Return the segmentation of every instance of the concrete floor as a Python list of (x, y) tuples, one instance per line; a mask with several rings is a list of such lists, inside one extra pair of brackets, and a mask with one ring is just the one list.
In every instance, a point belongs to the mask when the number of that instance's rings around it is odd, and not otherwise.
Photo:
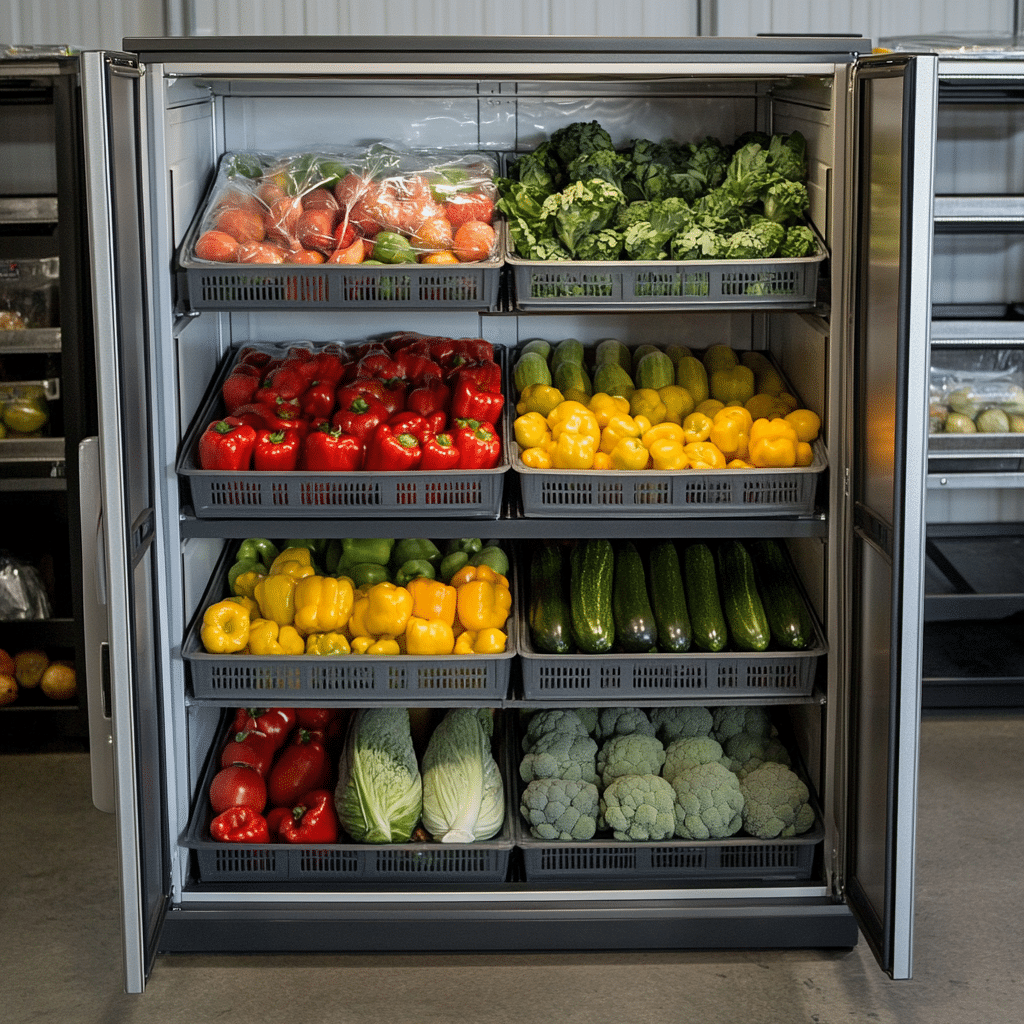
[(849, 1024), (1015, 1024), (1024, 1018), (1024, 882), (1021, 877), (1024, 713), (927, 715), (923, 723), (917, 855), (914, 979), (895, 983), (882, 974), (864, 941), (849, 953), (798, 951), (481, 955), (432, 955), (257, 957), (161, 956), (141, 997), (123, 994), (113, 819), (91, 806), (87, 754), (41, 753), (0, 756), (0, 1017), (7, 1024), (59, 1021), (63, 1024), (199, 1024), (219, 1020), (274, 1024), (284, 1020), (406, 1024), (435, 1024), (485, 1020), (498, 1024), (607, 1024), (698, 1021), (731, 1024)]

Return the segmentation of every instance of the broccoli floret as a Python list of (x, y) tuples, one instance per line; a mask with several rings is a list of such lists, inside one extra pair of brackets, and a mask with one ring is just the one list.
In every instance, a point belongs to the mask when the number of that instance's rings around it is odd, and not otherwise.
[(667, 746), (676, 739), (689, 736), (706, 736), (711, 734), (713, 719), (710, 709), (700, 706), (672, 706), (674, 707), (656, 708), (649, 713), (650, 720), (655, 729), (655, 735)]
[(588, 736), (588, 730), (584, 720), (575, 709), (556, 709), (552, 708), (535, 712), (529, 719), (526, 730), (521, 741), (522, 751), (528, 752), (536, 747), (539, 742), (545, 741), (553, 735), (565, 733), (575, 736)]
[(745, 731), (753, 735), (770, 736), (772, 727), (767, 710), (760, 706), (738, 705), (717, 707), (713, 714), (712, 735), (723, 745), (733, 736)]
[(782, 180), (768, 187), (764, 199), (764, 214), (769, 220), (782, 224), (802, 220), (809, 203), (807, 188), (801, 181)]
[(769, 761), (791, 766), (791, 759), (788, 751), (777, 737), (750, 734), (744, 731), (728, 739), (724, 746), (724, 751), (729, 760), (729, 767), (741, 779), (763, 763)]
[(566, 249), (574, 254), (581, 239), (608, 226), (613, 219), (618, 207), (626, 201), (621, 189), (602, 179), (590, 179), (586, 181), (571, 182), (563, 191), (547, 196), (542, 205), (542, 214), (551, 220), (556, 235)]
[(719, 763), (726, 767), (730, 766), (730, 759), (726, 756), (720, 743), (710, 736), (694, 736), (679, 738), (668, 745), (665, 752), (665, 758), (662, 775), (671, 782), (681, 772), (698, 765), (715, 762)]
[(543, 778), (530, 781), (522, 793), (520, 808), (522, 816), (529, 824), (531, 834), (536, 838), (548, 840), (579, 841), (591, 839), (596, 832), (599, 809), (599, 791), (593, 783), (550, 778)]
[(597, 724), (593, 733), (598, 740), (604, 740), (616, 735), (628, 735), (634, 733), (640, 733), (651, 736), (655, 736), (655, 729), (643, 708), (629, 707), (609, 707), (600, 709)]
[(662, 742), (652, 735), (641, 733), (633, 733), (626, 735), (614, 735), (604, 742), (597, 755), (596, 767), (603, 785), (607, 786), (616, 778), (627, 775), (658, 775), (665, 761), (665, 750)]
[(786, 235), (776, 255), (783, 258), (800, 258), (812, 255), (817, 251), (817, 243), (813, 232), (806, 224), (790, 225), (786, 230)]
[(577, 245), (576, 255), (579, 260), (592, 261), (604, 261), (617, 260), (621, 257), (623, 248), (623, 235), (612, 228), (604, 228), (597, 232), (583, 237)]
[(566, 167), (576, 156), (594, 153), (599, 150), (615, 150), (610, 134), (594, 119), (590, 122), (574, 122), (552, 132), (550, 136), (550, 144), (562, 167)]
[(600, 813), (616, 839), (624, 841), (657, 841), (671, 837), (675, 830), (675, 791), (669, 782), (655, 774), (622, 775), (608, 785), (601, 796)]
[(772, 257), (777, 251), (785, 236), (785, 230), (781, 225), (763, 217), (748, 226), (730, 235), (726, 240), (724, 256), (730, 259), (763, 259)]
[(809, 801), (809, 792), (805, 783), (787, 766), (772, 762), (765, 762), (746, 776), (740, 783), (744, 801), (743, 817), (744, 829), (752, 836), (764, 839), (794, 836), (808, 831), (814, 825), (814, 812)]
[(739, 781), (733, 773), (716, 761), (687, 768), (674, 777), (671, 783), (676, 795), (675, 799), (676, 835), (684, 839), (715, 839), (728, 837), (739, 831), (743, 823), (742, 814), (744, 800)]
[(556, 732), (539, 739), (522, 758), (519, 769), (522, 780), (526, 782), (541, 778), (558, 778), (571, 781), (583, 781), (595, 783), (599, 780), (595, 767), (598, 748), (596, 741), (586, 734), (580, 735), (567, 732)]

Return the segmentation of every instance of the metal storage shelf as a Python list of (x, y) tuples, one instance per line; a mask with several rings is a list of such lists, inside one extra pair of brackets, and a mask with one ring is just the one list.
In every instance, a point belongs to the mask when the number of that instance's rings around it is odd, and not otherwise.
[(0, 197), (0, 224), (5, 225), (37, 224), (56, 223), (58, 219), (58, 196), (41, 196), (39, 197)]

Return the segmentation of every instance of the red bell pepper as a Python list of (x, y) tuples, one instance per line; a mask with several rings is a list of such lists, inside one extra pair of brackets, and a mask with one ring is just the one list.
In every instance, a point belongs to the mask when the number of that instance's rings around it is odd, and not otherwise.
[(199, 462), (202, 469), (234, 471), (249, 469), (256, 438), (256, 431), (252, 426), (232, 423), (221, 419), (210, 424), (200, 437), (198, 445)]
[(447, 413), (449, 406), (451, 392), (449, 387), (440, 379), (430, 379), (411, 389), (406, 396), (406, 409), (426, 416), (439, 411)]
[(278, 749), (284, 745), (296, 724), (296, 712), (294, 708), (277, 707), (268, 709), (254, 708), (237, 708), (232, 725), (231, 732), (257, 732), (271, 739)]
[(420, 440), (421, 444), (429, 428), (428, 420), (420, 414), (406, 410), (398, 412), (388, 419), (387, 424), (395, 434), (406, 433), (412, 434)]
[(312, 382), (299, 398), (302, 415), (308, 419), (323, 418), (329, 417), (334, 409), (336, 381), (318, 379)]
[(362, 396), (368, 395), (382, 402), (386, 396), (386, 390), (382, 382), (374, 377), (356, 376), (349, 379), (336, 390), (335, 397), (336, 404), (340, 407), (346, 406), (355, 399)]
[(426, 355), (408, 347), (397, 350), (392, 360), (399, 369), (397, 375), (417, 385), (427, 380), (440, 380), (442, 376), (442, 370), (439, 364)]
[(488, 469), (496, 466), (501, 456), (501, 446), (499, 437), (493, 425), (489, 423), (478, 423), (472, 426), (473, 421), (465, 421), (466, 425), (459, 427), (454, 433), (455, 443), (460, 453), (459, 469)]
[(267, 408), (254, 403), (249, 403), (239, 407), (232, 413), (224, 417), (225, 422), (236, 426), (241, 425), (250, 426), (256, 431), (268, 428)]
[(452, 384), (451, 415), (455, 418), (470, 418), (493, 423), (498, 422), (504, 403), (504, 396), (502, 392), (500, 367), (495, 363), (482, 363), (464, 367), (456, 371)]
[(301, 444), (301, 439), (298, 431), (291, 429), (273, 431), (266, 429), (257, 432), (253, 456), (253, 469), (257, 471), (279, 472), (292, 471), (297, 468)]
[(323, 348), (313, 359), (313, 366), (315, 370), (315, 380), (328, 382), (336, 386), (345, 374), (346, 364), (339, 346)]
[(249, 346), (245, 346), (239, 350), (238, 357), (238, 365), (245, 364), (250, 364), (261, 369), (262, 372), (273, 358), (269, 353)]
[(257, 367), (246, 364), (242, 364), (233, 371), (224, 381), (221, 388), (222, 399), (229, 414), (234, 412), (238, 408), (253, 401), (254, 395), (260, 384), (260, 371)]
[(388, 410), (380, 400), (367, 393), (358, 396), (340, 407), (331, 417), (330, 424), (346, 434), (367, 440), (379, 424), (386, 422), (390, 414)]
[(263, 734), (253, 730), (233, 733), (221, 752), (220, 763), (221, 768), (231, 765), (244, 765), (254, 769), (265, 777), (269, 771), (278, 748), (275, 742)]
[(256, 396), (257, 400), (273, 406), (281, 401), (297, 400), (309, 385), (309, 380), (302, 369), (303, 364), (293, 360), (287, 360), (278, 367), (270, 372), (264, 377), (263, 384)]
[(459, 468), (460, 460), (460, 453), (451, 434), (445, 432), (429, 434), (422, 442), (423, 454), (419, 467), (421, 471), (435, 470), (453, 470)]
[(411, 433), (395, 433), (387, 423), (381, 423), (372, 434), (368, 443), (364, 468), (373, 471), (409, 471), (417, 468), (422, 458), (422, 449), (419, 439)]
[(480, 338), (461, 338), (453, 340), (453, 354), (450, 358), (452, 363), (494, 362), (494, 349), (492, 343)]
[(409, 388), (409, 383), (399, 377), (390, 377), (382, 380), (383, 392), (381, 399), (388, 409), (389, 416), (405, 409), (406, 399)]
[(301, 728), (296, 730), (292, 739), (281, 750), (267, 778), (267, 793), (271, 806), (293, 806), (303, 793), (326, 786), (330, 773), (331, 767), (324, 743), (309, 731)]
[(297, 724), (300, 728), (311, 730), (323, 730), (331, 723), (341, 717), (341, 710), (336, 708), (303, 707), (296, 708)]
[(304, 794), (292, 808), (291, 817), (284, 817), (279, 824), (279, 835), (284, 842), (303, 844), (327, 844), (336, 842), (338, 838), (339, 825), (333, 793), (326, 789), (315, 789)]
[(401, 369), (390, 353), (385, 350), (368, 354), (359, 359), (356, 367), (359, 375), (384, 379), (402, 376)]
[(292, 818), (292, 808), (272, 807), (266, 810), (265, 817), (269, 834), (269, 840), (271, 843), (282, 842), (280, 831), (280, 825), (287, 818)]
[(310, 432), (303, 442), (300, 459), (300, 467), (305, 470), (335, 472), (347, 472), (360, 470), (363, 465), (365, 449), (365, 441), (363, 437), (347, 433), (340, 427), (325, 423), (317, 429)]
[(228, 808), (213, 818), (210, 824), (210, 834), (215, 841), (235, 843), (266, 843), (271, 840), (267, 822), (263, 815), (249, 807), (238, 806)]

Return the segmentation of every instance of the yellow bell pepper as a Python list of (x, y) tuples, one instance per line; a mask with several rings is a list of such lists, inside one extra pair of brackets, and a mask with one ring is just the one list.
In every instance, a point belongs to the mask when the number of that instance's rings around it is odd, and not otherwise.
[(507, 634), (500, 629), (491, 627), (482, 629), (476, 632), (472, 645), (473, 653), (478, 654), (485, 654), (502, 653), (506, 650)]
[(709, 437), (709, 441), (718, 447), (727, 460), (734, 458), (746, 459), (749, 447), (749, 430), (751, 423), (749, 415), (745, 409), (726, 407), (715, 416)]
[(245, 609), (251, 620), (259, 616), (259, 607), (256, 601), (251, 597), (240, 595), (236, 595), (226, 600), (234, 601)]
[(559, 404), (547, 417), (547, 422), (552, 434), (552, 439), (556, 442), (565, 434), (593, 437), (595, 444), (595, 452), (600, 439), (600, 428), (595, 414), (581, 402), (566, 400)]
[(466, 583), (476, 580), (485, 580), (509, 589), (509, 582), (506, 576), (497, 572), (487, 565), (483, 564), (477, 566), (467, 565), (459, 569), (451, 578), (450, 585), (457, 589)]
[(752, 398), (755, 392), (754, 373), (748, 366), (737, 364), (729, 368), (719, 368), (712, 371), (709, 377), (709, 385), (710, 397), (726, 403), (733, 401), (743, 403)]
[(770, 419), (759, 419), (754, 421), (749, 431), (751, 444), (763, 438), (773, 439), (778, 438), (788, 439), (795, 445), (798, 439), (796, 432), (793, 426), (783, 418), (777, 417)]
[(595, 414), (599, 427), (603, 430), (614, 416), (629, 415), (629, 400), (621, 396), (613, 396), (603, 392), (598, 392), (591, 396), (587, 404), (589, 409)]
[(294, 622), (295, 606), (295, 590), (299, 580), (286, 573), (278, 573), (267, 576), (256, 585), (254, 593), (262, 617), (273, 621), (279, 625), (290, 625)]
[(684, 418), (695, 410), (695, 404), (691, 395), (684, 387), (672, 384), (657, 389), (659, 397), (666, 407), (667, 412), (663, 422), (668, 422), (676, 424), (681, 424)]
[(709, 398), (697, 405), (694, 411), (705, 415), (711, 418), (724, 407), (724, 402)]
[(749, 460), (756, 468), (788, 468), (796, 466), (796, 447), (798, 442), (784, 436), (762, 436), (750, 442), (749, 455)]
[(810, 442), (818, 437), (820, 430), (820, 418), (811, 409), (799, 408), (785, 415), (784, 419), (793, 427), (800, 442)]
[(516, 406), (516, 412), (520, 415), (531, 412), (537, 412), (546, 417), (554, 408), (564, 400), (562, 393), (553, 386), (541, 384), (530, 384), (522, 391)]
[(231, 599), (226, 599), (209, 606), (204, 613), (200, 634), (200, 638), (207, 653), (218, 654), (237, 653), (243, 649), (249, 641), (250, 627), (250, 617), (248, 612), (242, 605)]
[(798, 441), (796, 447), (796, 465), (800, 467), (805, 467), (809, 466), (813, 463), (814, 455), (812, 447), (808, 442), (802, 441)]
[(365, 651), (366, 655), (379, 656), (396, 656), (402, 654), (402, 649), (397, 637), (385, 635), (377, 638)]
[(365, 635), (353, 636), (350, 646), (352, 653), (360, 655), (367, 653), (368, 649), (375, 643), (375, 639)]
[(777, 396), (779, 401), (786, 410), (788, 412), (796, 410), (799, 406), (798, 398), (789, 393), (782, 390)]
[(309, 634), (306, 638), (305, 654), (324, 656), (336, 656), (347, 655), (351, 653), (349, 641), (342, 633), (335, 631)]
[(610, 454), (612, 468), (629, 472), (643, 470), (647, 468), (649, 460), (649, 452), (638, 437), (627, 437), (621, 439), (612, 450)]
[(770, 419), (785, 414), (786, 409), (778, 400), (776, 396), (763, 392), (759, 392), (743, 404), (754, 419), (765, 418)]
[(676, 423), (665, 421), (646, 430), (641, 437), (642, 444), (649, 449), (657, 442), (663, 440), (672, 440), (682, 444), (684, 435), (682, 426)]
[(308, 567), (311, 571), (306, 575), (312, 575), (312, 554), (309, 548), (303, 547), (289, 547), (281, 551), (271, 564), (268, 574), (275, 574), (283, 571), (294, 574), (296, 570), (290, 563), (297, 563), (301, 566)]
[(589, 434), (580, 434), (563, 432), (558, 438), (551, 453), (552, 467), (556, 469), (584, 470), (593, 468), (595, 456), (597, 452), (598, 438)]
[(340, 578), (313, 576), (299, 580), (295, 587), (294, 598), (295, 603), (294, 624), (297, 630), (304, 634), (334, 631), (344, 626), (350, 617), (354, 602), (353, 582), (345, 576)]
[(265, 577), (265, 573), (256, 569), (250, 569), (236, 576), (232, 589), (233, 595), (253, 598), (255, 587), (258, 582)]
[(345, 631), (352, 639), (369, 633), (366, 624), (366, 612), (369, 606), (369, 599), (365, 590), (357, 590), (354, 595), (353, 608), (348, 622), (345, 627)]
[(682, 425), (684, 436), (684, 444), (688, 443), (705, 441), (709, 438), (712, 426), (712, 420), (704, 414), (695, 412), (686, 417)]
[(299, 655), (305, 653), (305, 642), (292, 625), (280, 625), (273, 620), (262, 618), (254, 621), (251, 625), (249, 639), (250, 652), (255, 656)]
[(725, 406), (712, 417), (713, 424), (717, 422), (729, 420), (741, 424), (744, 431), (748, 433), (753, 423), (753, 418), (748, 410), (744, 406), (731, 404)]
[(534, 469), (548, 469), (552, 468), (552, 457), (550, 451), (544, 447), (533, 447), (525, 450), (521, 453), (520, 458), (523, 464), (529, 468)]
[(652, 425), (656, 425), (666, 419), (668, 412), (665, 402), (661, 398), (657, 390), (650, 388), (637, 388), (630, 399), (630, 414), (635, 417), (641, 415), (649, 419)]
[(453, 653), (455, 642), (452, 624), (439, 618), (425, 618), (411, 615), (407, 623), (405, 633), (405, 644), (407, 653), (411, 655), (447, 655)]
[(408, 589), (388, 582), (381, 582), (370, 587), (367, 592), (367, 604), (364, 614), (365, 633), (372, 636), (388, 635), (393, 636), (404, 633), (407, 622), (412, 613), (413, 597)]
[(662, 471), (672, 471), (686, 469), (689, 465), (689, 461), (685, 453), (681, 440), (665, 437), (654, 441), (649, 448), (649, 453), (653, 468)]
[(410, 581), (406, 587), (413, 597), (411, 617), (429, 620), (439, 619), (451, 627), (454, 623), (456, 611), (457, 593), (456, 588), (441, 581), (419, 577)]
[(516, 441), (524, 450), (542, 445), (547, 439), (551, 438), (551, 432), (547, 424), (546, 418), (539, 412), (531, 411), (518, 416), (513, 423), (514, 435)]
[(723, 469), (726, 465), (726, 459), (716, 445), (708, 441), (702, 442), (691, 442), (686, 444), (683, 449), (690, 463), (690, 468), (699, 470), (712, 469)]
[(460, 655), (468, 655), (474, 653), (473, 646), (476, 636), (475, 631), (463, 630), (454, 641), (453, 654)]
[(625, 438), (640, 438), (640, 427), (637, 423), (629, 414), (614, 414), (602, 428), (599, 451), (609, 455), (619, 442)]
[(505, 625), (511, 609), (511, 595), (508, 587), (487, 579), (474, 579), (458, 587), (457, 606), (457, 617), (464, 629), (471, 631), (492, 627), (500, 629)]
[(731, 460), (727, 463), (726, 468), (731, 469), (754, 469), (755, 467), (750, 462), (743, 459), (736, 458)]
[(610, 455), (604, 452), (598, 451), (595, 455), (593, 464), (591, 470), (610, 470), (612, 467), (612, 461)]

